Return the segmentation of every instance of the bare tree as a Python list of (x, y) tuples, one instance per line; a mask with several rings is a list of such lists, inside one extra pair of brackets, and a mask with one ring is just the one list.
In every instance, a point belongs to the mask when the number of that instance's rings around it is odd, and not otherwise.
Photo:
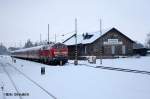
[(8, 54), (7, 49), (1, 42), (0, 47), (0, 55), (7, 54)]
[(148, 33), (147, 36), (146, 43), (146, 47), (150, 48), (150, 33)]
[(33, 47), (33, 44), (29, 38), (25, 44), (24, 48), (26, 48)]

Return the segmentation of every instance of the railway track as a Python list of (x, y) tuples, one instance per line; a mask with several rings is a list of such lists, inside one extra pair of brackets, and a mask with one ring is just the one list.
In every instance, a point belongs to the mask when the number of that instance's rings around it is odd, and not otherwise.
[[(11, 64), (9, 63), (4, 64), (0, 63), (2, 66), (5, 72), (9, 78), (14, 87), (18, 94), (19, 92), (19, 91), (15, 83), (9, 73), (5, 68), (5, 66), (9, 66), (18, 72), (22, 75), (27, 79), (30, 81), (42, 90), (53, 99), (57, 99), (56, 96), (55, 96), (43, 87), (35, 81), (28, 76), (24, 73)], [(19, 98), (19, 99), (23, 99), (20, 95)]]
[[(8, 77), (10, 81), (15, 89), (18, 94), (19, 92), (19, 90), (16, 85), (14, 81), (5, 67), (6, 66), (2, 63), (0, 63), (0, 64), (3, 69), (3, 70)], [(20, 98), (18, 99), (23, 99), (21, 95), (17, 96)]]
[(56, 99), (57, 99), (56, 96), (55, 96), (51, 93), (48, 91), (43, 87), (35, 81), (33, 80), (28, 76), (24, 73), (22, 72), (14, 66), (12, 64), (8, 63), (5, 64), (13, 68), (17, 71), (27, 79), (37, 86), (50, 96), (51, 98)]
[[(77, 64), (80, 66), (84, 66), (89, 67), (102, 69), (109, 70), (118, 71), (125, 72), (136, 73), (143, 74), (150, 75), (150, 71), (146, 71), (133, 69), (119, 68), (115, 67), (101, 66), (93, 66), (86, 64)], [(72, 64), (74, 63), (69, 63)]]
[(139, 70), (131, 69), (117, 68), (113, 67), (99, 66), (94, 67), (97, 68), (105, 69), (109, 70), (120, 71), (125, 72), (136, 73), (143, 74), (150, 75), (150, 71), (145, 71)]

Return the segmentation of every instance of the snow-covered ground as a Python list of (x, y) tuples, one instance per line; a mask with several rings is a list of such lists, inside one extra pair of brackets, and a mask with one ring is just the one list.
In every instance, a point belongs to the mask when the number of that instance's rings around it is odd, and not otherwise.
[[(34, 62), (23, 60), (18, 59), (17, 58), (16, 63), (13, 63), (11, 58), (8, 56), (3, 56), (5, 57), (0, 57), (0, 84), (1, 86), (3, 81), (4, 89), (4, 93), (15, 93), (16, 91), (3, 69), (4, 66), (10, 74), (20, 93), (29, 93), (29, 96), (24, 96), (21, 98), (26, 99), (53, 99), (53, 98), (49, 96), (49, 95), (36, 85), (25, 77), (19, 72), (15, 70), (12, 66), (14, 66), (19, 70), (25, 74), (43, 88), (53, 95), (58, 99), (150, 99), (150, 75), (134, 73), (125, 72), (108, 70), (103, 70), (105, 69), (87, 67), (82, 65), (75, 66), (75, 65), (69, 63), (64, 66), (50, 66)], [(141, 70), (150, 71), (150, 56), (146, 56), (146, 57), (135, 58), (135, 57), (130, 58), (108, 59), (104, 59), (102, 65), (104, 66), (115, 67), (119, 67), (129, 69), (134, 69)], [(98, 60), (97, 59), (97, 64), (90, 64), (86, 62), (88, 61), (79, 61), (79, 63), (87, 64), (89, 65), (96, 66), (100, 65)], [(19, 99), (19, 97), (15, 96), (5, 96), (6, 99)], [(45, 67), (46, 73), (45, 71), (45, 75), (41, 75), (41, 67)], [(3, 99), (1, 88), (0, 90), (0, 99)], [(73, 61), (68, 61), (71, 62)]]

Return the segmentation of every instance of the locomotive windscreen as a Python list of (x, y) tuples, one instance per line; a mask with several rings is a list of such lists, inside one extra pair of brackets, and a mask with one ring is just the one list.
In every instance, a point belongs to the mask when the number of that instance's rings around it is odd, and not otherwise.
[(61, 43), (56, 43), (53, 47), (53, 48), (58, 49), (67, 48), (67, 46)]

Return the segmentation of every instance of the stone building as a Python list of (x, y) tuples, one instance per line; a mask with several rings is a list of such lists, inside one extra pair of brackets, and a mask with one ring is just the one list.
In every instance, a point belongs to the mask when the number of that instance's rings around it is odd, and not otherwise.
[[(77, 35), (77, 41), (78, 57), (84, 57), (93, 55), (99, 57), (101, 55), (104, 57), (102, 58), (106, 58), (114, 56), (124, 56), (133, 55), (133, 46), (135, 42), (131, 39), (125, 35), (115, 28), (111, 28), (111, 29), (103, 31), (101, 35), (100, 32), (89, 33), (85, 33), (83, 34)], [(64, 41), (64, 44), (68, 45), (69, 54), (69, 58), (74, 58), (75, 54), (75, 34), (71, 36)]]

